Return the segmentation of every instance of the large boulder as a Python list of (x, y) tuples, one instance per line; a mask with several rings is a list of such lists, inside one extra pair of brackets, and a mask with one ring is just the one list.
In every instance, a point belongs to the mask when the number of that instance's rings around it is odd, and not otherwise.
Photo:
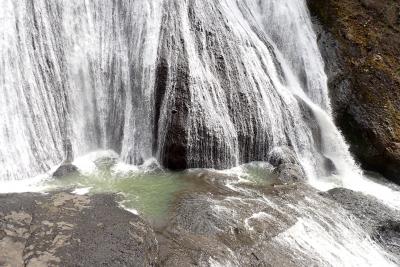
[(319, 43), (322, 54), (326, 62), (326, 68), (329, 78), (330, 93), (337, 123), (351, 146), (351, 150), (365, 169), (380, 172), (395, 182), (400, 183), (400, 60), (400, 2), (391, 0), (307, 0), (311, 13), (316, 19), (315, 26), (317, 30)]
[(278, 167), (274, 169), (273, 173), (279, 181), (286, 184), (304, 181), (306, 180), (306, 176), (301, 166), (301, 165), (296, 164), (292, 164), (288, 163), (290, 164), (282, 164), (278, 166)]
[(284, 146), (280, 146), (282, 147), (276, 147), (270, 151), (269, 155), (268, 156), (268, 160), (271, 165), (275, 167), (277, 167), (283, 164), (300, 164), (293, 150), (288, 147)]

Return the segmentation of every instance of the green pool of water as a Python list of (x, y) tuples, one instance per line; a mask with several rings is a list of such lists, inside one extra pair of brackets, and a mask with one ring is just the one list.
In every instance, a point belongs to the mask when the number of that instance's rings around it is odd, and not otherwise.
[[(49, 190), (53, 190), (71, 188), (77, 189), (86, 188), (90, 188), (89, 194), (104, 193), (116, 193), (121, 196), (121, 203), (125, 208), (135, 210), (148, 219), (159, 220), (166, 216), (178, 193), (183, 192), (196, 191), (202, 183), (192, 177), (207, 171), (201, 169), (184, 172), (175, 172), (159, 170), (147, 171), (143, 171), (137, 170), (129, 172), (114, 172), (111, 166), (106, 165), (105, 167), (98, 168), (89, 175), (79, 175), (64, 177), (60, 179), (53, 179), (47, 182), (46, 186)], [(252, 164), (244, 167), (244, 182), (261, 185), (266, 183), (266, 168), (262, 165)]]
[(174, 194), (188, 187), (191, 184), (186, 180), (181, 178), (183, 173), (175, 172), (136, 172), (125, 175), (116, 175), (108, 171), (102, 170), (88, 176), (74, 176), (64, 177), (58, 180), (52, 180), (48, 182), (48, 189), (73, 188), (90, 188), (89, 194), (102, 193), (117, 193), (121, 195), (122, 202), (123, 206), (129, 209), (133, 209), (148, 217), (161, 217), (165, 215), (174, 198)]

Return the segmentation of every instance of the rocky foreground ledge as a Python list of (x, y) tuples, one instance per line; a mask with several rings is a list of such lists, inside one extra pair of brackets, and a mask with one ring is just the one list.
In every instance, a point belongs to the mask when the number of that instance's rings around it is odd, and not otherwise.
[(154, 231), (141, 219), (137, 216), (119, 208), (114, 195), (106, 195), (82, 196), (66, 192), (55, 192), (44, 195), (31, 193), (0, 195), (0, 266), (18, 267), (23, 266), (152, 266), (157, 258), (158, 252)]
[[(325, 254), (340, 255), (341, 249), (350, 249), (345, 245), (352, 242), (360, 245), (360, 250), (373, 253), (377, 250), (384, 250), (389, 261), (395, 264), (400, 263), (400, 213), (387, 207), (374, 198), (342, 188), (337, 188), (327, 192), (320, 192), (303, 183), (268, 185), (241, 184), (227, 175), (210, 173), (188, 174), (197, 186), (177, 193), (164, 222), (150, 225), (136, 215), (120, 208), (115, 195), (100, 194), (89, 196), (76, 195), (67, 191), (52, 192), (46, 195), (31, 193), (0, 195), (0, 266), (29, 266), (173, 266), (315, 266), (346, 265), (346, 259), (339, 259), (333, 264)], [(371, 256), (360, 254), (357, 263), (368, 263)], [(327, 242), (327, 248), (319, 246), (318, 237)], [(369, 237), (376, 245), (369, 245)], [(314, 234), (307, 236), (303, 230)]]

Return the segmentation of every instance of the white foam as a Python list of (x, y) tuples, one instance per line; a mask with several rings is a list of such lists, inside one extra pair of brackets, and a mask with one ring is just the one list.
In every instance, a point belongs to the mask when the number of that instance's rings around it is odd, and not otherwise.
[(96, 160), (103, 158), (118, 158), (119, 156), (117, 153), (111, 150), (101, 150), (97, 151), (94, 151), (79, 157), (74, 160), (73, 163), (79, 170), (82, 174), (87, 175), (93, 174), (97, 169), (97, 167), (95, 163)]
[(135, 209), (131, 208), (127, 208), (123, 207), (124, 209), (135, 215), (139, 215), (139, 212)]
[(22, 180), (10, 181), (5, 181), (1, 183), (0, 189), (0, 193), (15, 193), (34, 192), (39, 192), (44, 191), (45, 187), (42, 183), (44, 179), (44, 177), (43, 176), (39, 176), (31, 179)]
[(85, 195), (89, 193), (92, 188), (93, 187), (87, 187), (83, 188), (78, 188), (71, 192), (74, 194), (81, 195)]
[(47, 188), (46, 182), (50, 179), (51, 175), (55, 172), (60, 165), (61, 164), (58, 164), (50, 169), (47, 173), (41, 174), (34, 177), (30, 179), (18, 180), (2, 181), (0, 185), (0, 193), (4, 194), (5, 193), (14, 193), (37, 192), (44, 192)]
[(112, 171), (113, 175), (118, 176), (123, 176), (127, 174), (131, 174), (134, 173), (139, 172), (139, 167), (135, 165), (132, 165), (121, 162), (118, 162), (112, 169)]
[(295, 225), (275, 238), (275, 241), (299, 252), (298, 258), (304, 253), (304, 254), (319, 261), (318, 265), (323, 266), (328, 264), (334, 266), (397, 266), (390, 260), (390, 256), (368, 237), (361, 228), (350, 220), (343, 222), (339, 221), (328, 231), (314, 220), (306, 218), (300, 218)]

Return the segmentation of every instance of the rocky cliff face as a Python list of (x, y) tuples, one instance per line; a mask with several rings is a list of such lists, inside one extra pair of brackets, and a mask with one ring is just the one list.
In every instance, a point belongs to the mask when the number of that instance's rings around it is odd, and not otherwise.
[(316, 24), (319, 32), (319, 44), (326, 61), (326, 67), (329, 77), (330, 92), (337, 123), (351, 145), (351, 149), (365, 169), (377, 171), (382, 173), (396, 182), (400, 182), (400, 17), (400, 2), (393, 0), (308, 0), (311, 13), (317, 20)]

